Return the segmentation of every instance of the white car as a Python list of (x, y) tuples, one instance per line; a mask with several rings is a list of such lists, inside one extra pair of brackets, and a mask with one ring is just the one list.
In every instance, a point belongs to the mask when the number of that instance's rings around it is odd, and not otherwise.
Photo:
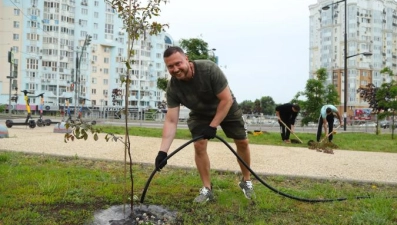
[(374, 122), (365, 122), (365, 123), (358, 125), (361, 127), (375, 127), (378, 125)]

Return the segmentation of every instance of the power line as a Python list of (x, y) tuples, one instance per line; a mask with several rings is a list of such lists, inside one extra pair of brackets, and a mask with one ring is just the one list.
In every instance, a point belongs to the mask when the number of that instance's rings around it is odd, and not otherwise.
[[(27, 19), (28, 17), (28, 21), (31, 21), (31, 18), (23, 12), (24, 11), (20, 9), (22, 8), (19, 8), (12, 0), (8, 0), (25, 16)], [(40, 29), (45, 33), (46, 33), (50, 36), (54, 38), (56, 37), (53, 36), (42, 28), (43, 27), (39, 27), (39, 29)], [(37, 18), (39, 18), (38, 16)]]

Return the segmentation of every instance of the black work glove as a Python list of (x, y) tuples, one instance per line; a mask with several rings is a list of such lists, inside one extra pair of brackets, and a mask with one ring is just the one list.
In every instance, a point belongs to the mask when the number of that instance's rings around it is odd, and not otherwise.
[(165, 160), (167, 157), (167, 153), (163, 151), (159, 151), (157, 156), (155, 160), (155, 166), (157, 171), (161, 171), (162, 168), (166, 165), (167, 165), (167, 160)]
[(202, 131), (201, 135), (203, 135), (203, 138), (206, 139), (211, 139), (215, 138), (216, 134), (217, 128), (216, 128), (209, 126), (207, 128)]

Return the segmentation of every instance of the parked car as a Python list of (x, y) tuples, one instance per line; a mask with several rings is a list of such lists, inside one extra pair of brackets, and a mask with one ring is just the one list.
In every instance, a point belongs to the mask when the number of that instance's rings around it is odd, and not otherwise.
[(380, 124), (380, 127), (385, 129), (390, 127), (391, 123), (391, 121), (385, 120), (383, 121), (382, 121), (378, 124)]
[(361, 127), (375, 127), (378, 125), (376, 123), (371, 121), (368, 121), (359, 125)]
[[(384, 129), (392, 127), (392, 121), (385, 120), (380, 122), (380, 127)], [(394, 124), (394, 129), (396, 129), (397, 125), (397, 121), (395, 121)]]

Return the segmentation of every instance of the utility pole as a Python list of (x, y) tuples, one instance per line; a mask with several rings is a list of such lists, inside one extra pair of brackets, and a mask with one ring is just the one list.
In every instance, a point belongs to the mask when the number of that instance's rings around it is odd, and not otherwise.
[(11, 115), (11, 110), (12, 112), (11, 105), (11, 97), (12, 81), (14, 77), (13, 74), (13, 68), (14, 58), (12, 50), (12, 47), (8, 53), (8, 61), (10, 65), (10, 76), (5, 77), (8, 78), (9, 78), (9, 101), (8, 108), (10, 117)]
[(74, 88), (75, 88), (75, 112), (74, 112), (76, 119), (78, 114), (78, 108), (77, 110), (79, 100), (79, 96), (81, 88), (80, 85), (81, 85), (80, 80), (81, 82), (81, 62), (84, 52), (85, 51), (87, 46), (90, 45), (92, 37), (91, 35), (86, 35), (79, 58), (78, 52), (77, 51), (76, 64), (76, 76)]

